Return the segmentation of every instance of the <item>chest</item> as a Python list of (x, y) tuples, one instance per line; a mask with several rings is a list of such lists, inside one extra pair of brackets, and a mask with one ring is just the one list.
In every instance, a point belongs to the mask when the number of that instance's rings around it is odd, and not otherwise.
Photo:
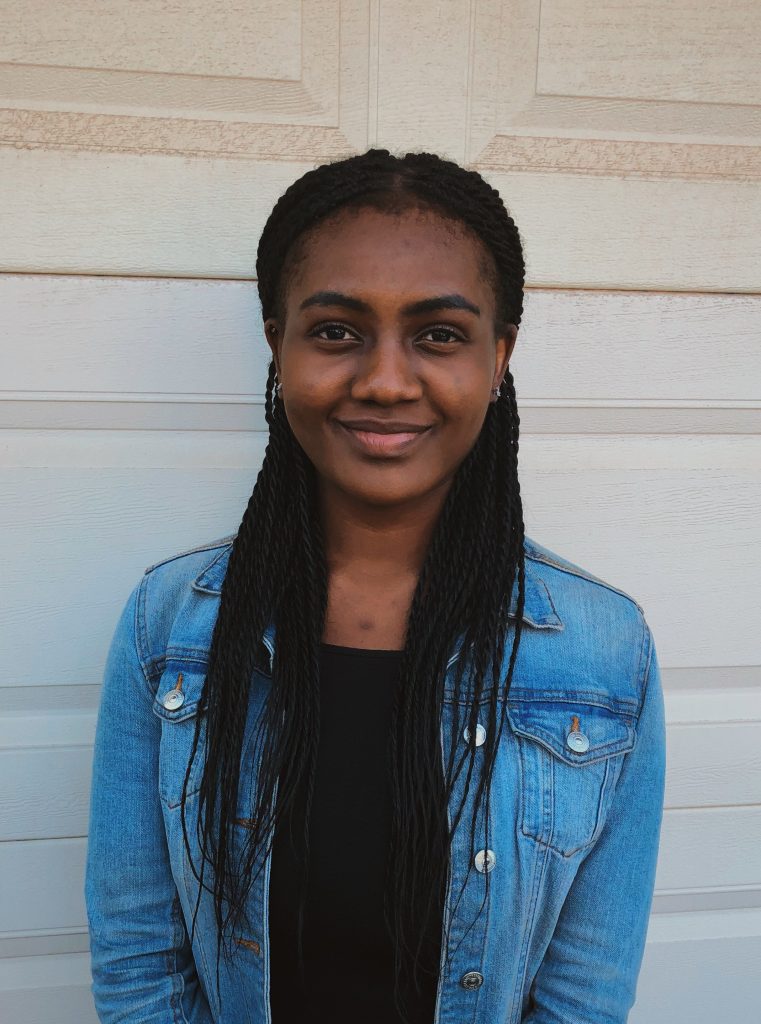
[(408, 615), (417, 580), (413, 578), (392, 582), (364, 582), (350, 581), (337, 577), (332, 579), (329, 587), (325, 626), (322, 638), (323, 642), (334, 645), (382, 650), (402, 650)]
[[(435, 1019), (464, 1018), (472, 995), (460, 980), (478, 973), (487, 978), (502, 979), (481, 1019), (496, 1020), (496, 1007), (514, 1006), (510, 1024), (516, 1024), (522, 1003), (519, 981), (530, 942), (543, 951), (577, 869), (603, 829), (625, 753), (634, 745), (635, 733), (629, 717), (593, 702), (580, 690), (570, 690), (571, 673), (564, 674), (567, 691), (547, 690), (548, 677), (530, 659), (519, 664), (509, 702), (509, 716), (496, 753), (488, 817), (473, 804), (486, 750), (477, 730), (472, 748), (465, 727), (465, 705), (452, 698), (449, 678), (441, 716), (441, 753), (454, 747), (473, 761), (470, 787), (466, 787), (467, 771), (460, 773), (450, 800), (453, 813), (464, 797), (463, 814), (452, 838), (451, 873), (443, 914), (451, 925), (450, 967), (443, 979), (441, 1014)], [(169, 855), (187, 925), (191, 921), (200, 891), (183, 844), (180, 803), (188, 762), (188, 827), (194, 863), (199, 861), (196, 826), (204, 740), (203, 727), (199, 749), (192, 755), (193, 724), (204, 672), (180, 661), (170, 662), (158, 685), (154, 710), (161, 720), (159, 787)], [(250, 1019), (236, 1013), (230, 1020), (269, 1020), (271, 852), (258, 874), (247, 904), (250, 924), (239, 954), (220, 981), (229, 1005), (252, 1007)], [(237, 824), (242, 838), (256, 801), (257, 722), (272, 681), (259, 671), (253, 676), (242, 760)], [(347, 771), (353, 770), (346, 737), (350, 733), (356, 757), (372, 753), (363, 749), (375, 733), (366, 731), (359, 704), (340, 700), (349, 722), (329, 713), (335, 727), (323, 751)], [(201, 894), (194, 952), (198, 964), (213, 963), (216, 947), (216, 924), (208, 891)], [(339, 820), (322, 815), (323, 841), (340, 847), (347, 822), (341, 797), (325, 803)], [(354, 830), (356, 866), (367, 866), (373, 845), (366, 827)], [(184, 704), (172, 711), (164, 702), (181, 668), (185, 670)], [(334, 891), (347, 891), (340, 850), (327, 861), (340, 872)], [(201, 970), (213, 1005), (218, 996), (213, 971)], [(373, 799), (355, 810), (378, 821)], [(570, 744), (568, 734), (583, 731), (584, 744)], [(487, 707), (478, 707), (478, 725), (487, 725)], [(472, 811), (476, 811), (472, 841), (470, 831)]]

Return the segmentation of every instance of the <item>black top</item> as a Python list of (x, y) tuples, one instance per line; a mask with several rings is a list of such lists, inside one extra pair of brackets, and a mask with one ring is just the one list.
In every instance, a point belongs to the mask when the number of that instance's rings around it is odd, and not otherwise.
[[(296, 930), (298, 889), (301, 867), (288, 835), (288, 821), (279, 822), (274, 838), (270, 885), (271, 1001), (273, 1024), (301, 1024), (324, 1019), (336, 1024), (398, 1024), (401, 1020), (393, 1005), (393, 944), (382, 917), (385, 862), (390, 832), (390, 806), (386, 753), (393, 697), (403, 652), (342, 647), (322, 643), (320, 653), (321, 727), (310, 830), (309, 879), (303, 937), (305, 975), (302, 983), (297, 967)], [(434, 1018), (439, 963), (441, 918), (429, 924), (429, 948), (422, 996), (405, 987), (409, 1020), (417, 1024), (431, 1024)], [(301, 850), (300, 832), (304, 819), (302, 790), (291, 818), (297, 850)]]

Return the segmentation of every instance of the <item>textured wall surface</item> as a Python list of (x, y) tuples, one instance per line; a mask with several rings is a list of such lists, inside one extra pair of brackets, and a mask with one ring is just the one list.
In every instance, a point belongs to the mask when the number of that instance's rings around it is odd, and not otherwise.
[(91, 1024), (92, 1011), (82, 880), (91, 746), (104, 656), (121, 606), (146, 564), (236, 529), (265, 448), (263, 394), (267, 362), (252, 274), (257, 240), (268, 210), (290, 181), (319, 162), (379, 144), (394, 149), (434, 149), (481, 171), (501, 192), (525, 239), (529, 290), (513, 366), (522, 416), (521, 470), (527, 529), (532, 537), (636, 596), (654, 630), (663, 674), (669, 730), (667, 801), (656, 895), (633, 1024), (753, 1024), (761, 997), (757, 966), (761, 955), (761, 518), (761, 7), (752, 0), (647, 0), (627, 7), (611, 0), (304, 0), (192, 0), (183, 4), (141, 0), (0, 0), (0, 540), (3, 571), (0, 714), (0, 1019), (17, 1024)]

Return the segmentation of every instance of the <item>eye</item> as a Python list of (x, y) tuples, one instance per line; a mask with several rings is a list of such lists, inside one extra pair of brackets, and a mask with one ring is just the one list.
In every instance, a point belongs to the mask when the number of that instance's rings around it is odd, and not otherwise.
[[(461, 334), (446, 326), (441, 325), (428, 328), (425, 333), (438, 336), (431, 339), (434, 343), (439, 344), (452, 345), (454, 341), (463, 341), (465, 340)], [(447, 336), (448, 334), (449, 338), (443, 336)]]
[[(317, 325), (313, 330), (309, 332), (309, 337), (319, 337), (323, 340), (332, 341), (343, 341), (347, 338), (337, 337), (335, 334), (331, 337), (323, 337), (324, 333), (330, 331), (340, 334), (351, 334), (350, 329), (339, 323), (327, 323)], [(353, 333), (351, 337), (356, 337)]]

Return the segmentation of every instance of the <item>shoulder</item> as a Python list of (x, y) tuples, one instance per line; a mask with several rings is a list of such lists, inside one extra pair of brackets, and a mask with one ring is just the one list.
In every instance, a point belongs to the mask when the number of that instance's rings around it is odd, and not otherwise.
[(642, 605), (631, 593), (526, 536), (525, 551), (527, 563), (545, 585), (562, 627), (563, 677), (579, 675), (579, 686), (585, 679), (596, 680), (595, 685), (608, 688), (633, 707), (640, 707), (652, 645), (652, 637)]
[(176, 574), (185, 576), (193, 571), (196, 565), (202, 570), (209, 562), (213, 553), (218, 553), (230, 547), (237, 534), (232, 533), (180, 552), (171, 554), (145, 568), (144, 575), (157, 574), (162, 578)]
[(630, 593), (571, 561), (527, 536), (524, 547), (526, 558), (531, 559), (540, 575), (548, 582), (571, 593), (583, 593), (593, 600), (610, 601), (633, 613), (643, 614), (643, 608)]
[[(153, 671), (161, 671), (167, 648), (172, 645), (179, 646), (204, 656), (208, 650), (217, 609), (215, 601), (208, 601), (204, 595), (219, 595), (228, 557), (236, 534), (232, 533), (179, 552), (172, 553), (146, 567), (139, 585), (138, 628), (146, 661)], [(213, 585), (205, 586), (205, 580), (213, 580)]]

